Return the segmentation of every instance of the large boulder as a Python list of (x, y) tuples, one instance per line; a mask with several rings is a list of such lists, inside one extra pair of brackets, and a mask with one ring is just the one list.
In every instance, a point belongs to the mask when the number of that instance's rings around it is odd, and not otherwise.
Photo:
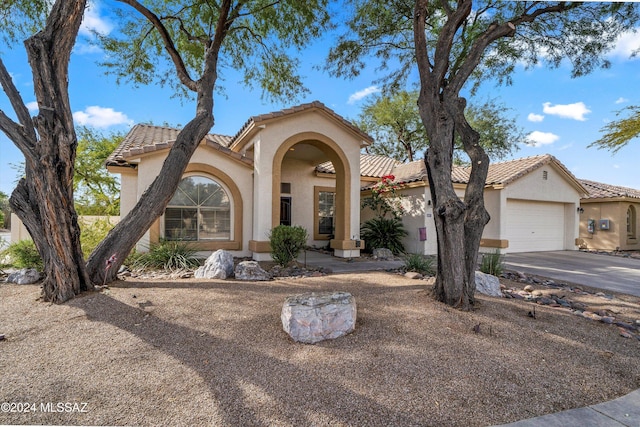
[(235, 277), (237, 280), (250, 281), (264, 281), (271, 280), (271, 276), (268, 272), (261, 268), (257, 261), (242, 261), (236, 266), (235, 271)]
[(346, 335), (354, 330), (357, 312), (355, 300), (351, 294), (346, 292), (324, 292), (322, 293), (309, 293), (287, 297), (282, 308), (281, 318), (284, 330), (289, 334), (294, 341), (312, 344), (328, 339), (333, 339)]
[(233, 276), (234, 270), (234, 263), (233, 256), (230, 252), (223, 250), (217, 250), (207, 258), (204, 265), (198, 268), (194, 273), (194, 278), (217, 279), (225, 279)]
[(476, 291), (485, 295), (496, 297), (503, 297), (502, 291), (500, 287), (500, 283), (498, 277), (491, 275), (479, 271), (475, 271), (475, 275)]
[(13, 273), (8, 276), (7, 281), (9, 283), (14, 283), (22, 285), (25, 284), (31, 284), (39, 282), (42, 278), (42, 274), (34, 268), (25, 268)]

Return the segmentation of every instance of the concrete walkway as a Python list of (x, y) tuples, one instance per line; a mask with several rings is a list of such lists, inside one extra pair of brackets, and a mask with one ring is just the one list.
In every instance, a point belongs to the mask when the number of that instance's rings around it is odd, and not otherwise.
[(636, 391), (614, 400), (582, 408), (575, 409), (524, 420), (496, 427), (555, 427), (578, 426), (601, 427), (640, 427), (640, 389)]
[(349, 259), (334, 257), (324, 253), (313, 251), (303, 251), (296, 260), (303, 265), (319, 268), (320, 267), (329, 269), (334, 273), (348, 273), (374, 271), (384, 271), (397, 269), (404, 265), (404, 261), (400, 260), (387, 261), (379, 260), (373, 260), (369, 258), (357, 258)]

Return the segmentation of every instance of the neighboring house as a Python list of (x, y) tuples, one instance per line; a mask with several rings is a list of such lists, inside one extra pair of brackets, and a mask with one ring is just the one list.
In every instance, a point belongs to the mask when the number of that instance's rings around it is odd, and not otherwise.
[(588, 193), (581, 201), (579, 244), (580, 248), (599, 250), (640, 250), (640, 240), (638, 234), (640, 227), (639, 217), (640, 211), (640, 190), (606, 184), (587, 180), (580, 180), (581, 184), (587, 189)]
[[(499, 250), (503, 253), (513, 252), (565, 250), (575, 250), (578, 235), (580, 198), (587, 193), (577, 179), (552, 155), (542, 155), (509, 161), (490, 164), (484, 195), (485, 206), (491, 217), (490, 222), (485, 226), (480, 250), (484, 252)], [(437, 254), (436, 232), (433, 217), (433, 210), (424, 161), (416, 161), (407, 164), (397, 165), (381, 173), (394, 175), (397, 183), (401, 184), (400, 193), (405, 196), (403, 202), (407, 213), (402, 219), (409, 234), (404, 240), (405, 249), (410, 252), (429, 254)], [(454, 167), (452, 175), (456, 192), (462, 199), (471, 168)], [(363, 214), (363, 221), (371, 216), (371, 212)]]
[[(237, 256), (251, 256), (257, 260), (270, 259), (269, 233), (272, 228), (280, 224), (303, 226), (309, 233), (309, 245), (333, 247), (336, 257), (358, 257), (362, 246), (359, 238), (360, 216), (360, 187), (368, 180), (361, 181), (360, 150), (372, 141), (371, 137), (318, 101), (272, 113), (251, 117), (235, 136), (207, 135), (197, 148), (184, 174), (178, 189), (161, 218), (157, 220), (139, 243), (141, 250), (162, 238), (190, 240), (203, 253), (225, 248)], [(107, 160), (108, 171), (121, 175), (121, 217), (127, 214), (159, 173), (162, 165), (179, 132), (175, 129), (137, 124)], [(332, 163), (335, 173), (328, 175), (315, 167), (327, 161)], [(381, 158), (382, 163), (395, 163), (391, 159)]]

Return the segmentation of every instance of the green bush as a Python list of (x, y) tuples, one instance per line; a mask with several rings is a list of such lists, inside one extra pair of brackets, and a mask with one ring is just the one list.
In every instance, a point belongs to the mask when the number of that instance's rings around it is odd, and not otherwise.
[(504, 268), (503, 263), (503, 257), (497, 249), (495, 252), (482, 254), (481, 264), (480, 267), (480, 271), (486, 274), (497, 276), (503, 273)]
[(161, 240), (159, 243), (151, 245), (148, 252), (131, 255), (126, 259), (132, 259), (132, 267), (144, 269), (149, 269), (147, 268), (170, 270), (170, 271), (193, 268), (200, 265), (200, 260), (196, 254), (197, 251), (187, 243), (179, 241), (175, 241)]
[(43, 261), (33, 241), (25, 239), (26, 240), (21, 240), (8, 246), (2, 253), (4, 258), (4, 256), (8, 255), (10, 259), (11, 265), (17, 268), (35, 268), (39, 270), (43, 270)]
[(405, 252), (402, 242), (402, 238), (408, 234), (404, 228), (400, 219), (396, 218), (392, 218), (376, 217), (365, 222), (361, 227), (361, 236), (365, 243), (366, 247), (370, 250), (378, 248), (386, 248), (390, 250), (396, 255)]
[(296, 259), (306, 244), (308, 237), (307, 230), (300, 226), (290, 226), (280, 225), (273, 228), (270, 233), (269, 237), (271, 248), (271, 255), (274, 261), (283, 266), (287, 266), (291, 261)]
[(84, 258), (87, 259), (91, 253), (106, 236), (110, 230), (115, 226), (106, 219), (99, 219), (91, 222), (87, 221), (80, 221), (81, 235), (80, 239)]
[(431, 276), (435, 275), (435, 271), (433, 266), (434, 262), (434, 258), (425, 256), (420, 254), (413, 253), (409, 254), (405, 257), (405, 271), (417, 272), (424, 275)]

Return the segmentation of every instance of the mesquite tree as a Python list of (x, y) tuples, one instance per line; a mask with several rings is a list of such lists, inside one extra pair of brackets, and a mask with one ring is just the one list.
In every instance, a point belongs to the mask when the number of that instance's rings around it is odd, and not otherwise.
[[(92, 288), (86, 269), (80, 245), (80, 232), (73, 200), (73, 169), (77, 143), (68, 96), (68, 64), (87, 2), (80, 0), (58, 0), (52, 6), (43, 29), (24, 42), (33, 74), (34, 90), (39, 110), (38, 116), (32, 118), (4, 63), (0, 59), (0, 83), (13, 108), (17, 122), (0, 109), (0, 128), (15, 144), (25, 156), (25, 174), (10, 197), (10, 205), (29, 231), (44, 262), (43, 297), (45, 301), (58, 302), (66, 301), (82, 291)], [(42, 12), (46, 5), (38, 4), (24, 13)], [(19, 6), (14, 5), (11, 14), (15, 17)]]
[[(279, 99), (293, 99), (303, 90), (300, 77), (296, 73), (298, 62), (292, 55), (330, 26), (326, 0), (262, 2), (258, 0), (184, 1), (150, 1), (120, 0), (127, 7), (115, 11), (119, 16), (121, 40), (98, 36), (104, 47), (118, 61), (104, 65), (113, 67), (118, 77), (138, 84), (171, 82), (174, 90), (196, 99), (194, 117), (179, 133), (159, 175), (132, 210), (95, 249), (85, 265), (80, 246), (80, 234), (73, 202), (74, 163), (77, 143), (68, 96), (68, 64), (87, 1), (57, 0), (53, 6), (46, 0), (29, 0), (0, 5), (0, 27), (5, 39), (15, 39), (20, 33), (17, 29), (31, 29), (47, 16), (45, 29), (25, 42), (32, 70), (39, 114), (32, 119), (4, 64), (0, 63), (0, 83), (11, 102), (18, 122), (0, 110), (0, 127), (25, 155), (25, 175), (11, 197), (11, 206), (26, 226), (43, 258), (46, 276), (43, 293), (46, 301), (64, 302), (80, 292), (113, 279), (119, 266), (136, 243), (164, 210), (176, 189), (193, 152), (214, 123), (213, 108), (219, 68), (226, 68), (244, 71), (245, 83), (262, 87), (264, 93)], [(25, 27), (15, 26), (16, 12), (24, 16)]]
[[(225, 66), (244, 71), (246, 84), (259, 84), (266, 93), (281, 99), (296, 97), (302, 87), (301, 80), (295, 72), (297, 61), (289, 55), (292, 49), (300, 49), (329, 26), (326, 0), (312, 0), (308, 1), (286, 0), (271, 2), (235, 0), (223, 0), (216, 2), (201, 0), (193, 2), (171, 1), (145, 2), (149, 7), (135, 0), (119, 0), (138, 12), (133, 14), (127, 9), (120, 11), (122, 39), (101, 38), (104, 49), (118, 61), (106, 64), (120, 77), (138, 83), (146, 83), (157, 80), (163, 83), (168, 81), (174, 89), (183, 94), (192, 94), (196, 97), (195, 116), (179, 133), (158, 175), (127, 216), (120, 221), (88, 258), (87, 269), (94, 283), (108, 282), (115, 277), (119, 265), (157, 218), (161, 216), (177, 188), (183, 173), (195, 149), (214, 124), (213, 108), (219, 68)], [(165, 52), (169, 64), (168, 69), (156, 52)], [(105, 262), (110, 259), (115, 260), (110, 269), (104, 269)]]
[[(479, 135), (465, 118), (466, 101), (460, 92), (491, 78), (508, 83), (517, 62), (533, 64), (543, 61), (557, 67), (566, 59), (571, 62), (573, 76), (580, 76), (599, 66), (610, 66), (601, 54), (612, 48), (620, 32), (631, 30), (638, 19), (637, 5), (630, 3), (519, 2), (458, 0), (418, 0), (414, 2), (370, 0), (355, 0), (354, 14), (349, 22), (350, 32), (341, 37), (329, 57), (329, 64), (336, 75), (355, 75), (375, 56), (380, 62), (380, 68), (390, 70), (384, 81), (388, 90), (400, 88), (417, 68), (420, 91), (418, 103), (421, 118), (427, 132), (429, 146), (425, 158), (434, 210), (438, 244), (438, 265), (434, 292), (437, 300), (468, 310), (474, 302), (475, 284), (474, 275), (481, 236), (489, 217), (484, 206), (483, 192), (490, 160), (479, 142)], [(469, 181), (462, 201), (455, 193), (451, 178), (456, 134), (460, 139), (472, 166)]]

